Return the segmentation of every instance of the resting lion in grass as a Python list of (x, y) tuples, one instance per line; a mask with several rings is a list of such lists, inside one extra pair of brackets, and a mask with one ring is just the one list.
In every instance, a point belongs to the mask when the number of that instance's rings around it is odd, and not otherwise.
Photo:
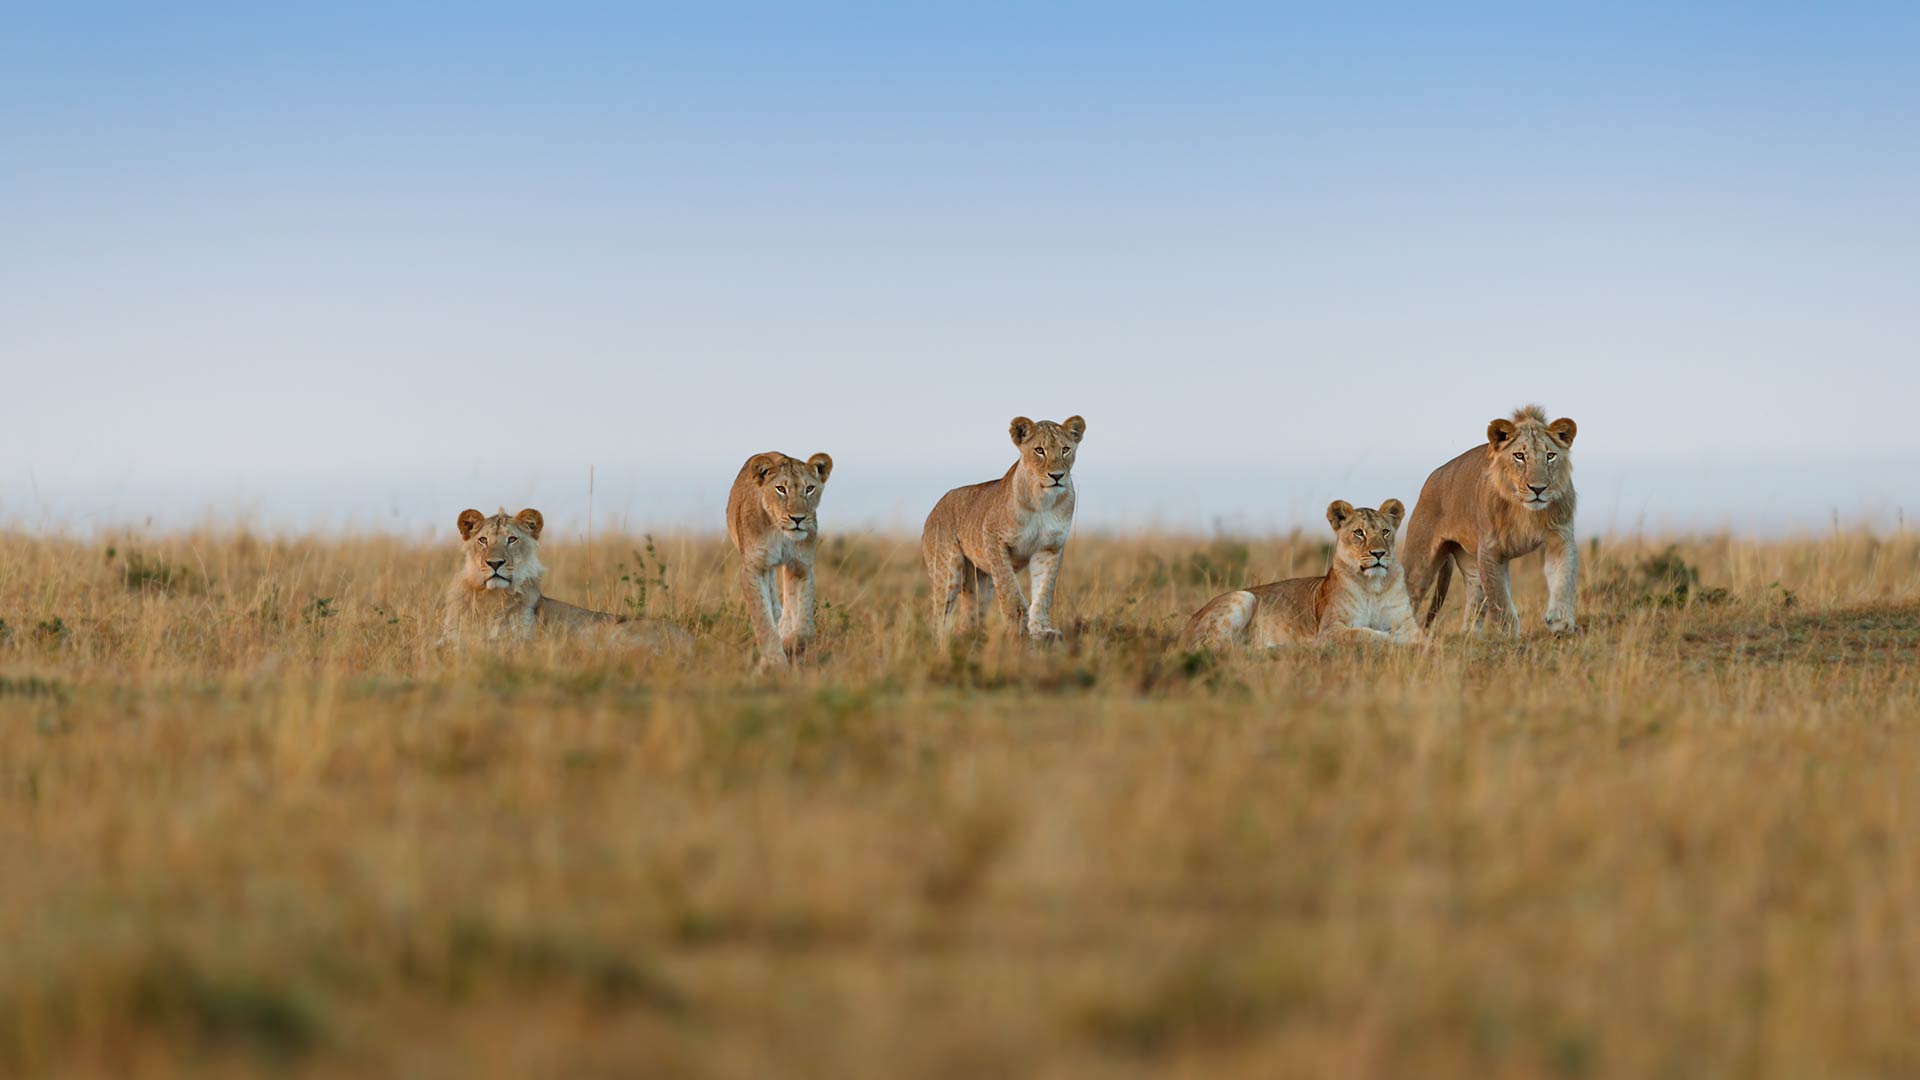
[(1404, 547), (1408, 593), (1417, 606), (1432, 586), (1434, 595), (1421, 624), (1430, 627), (1446, 597), (1452, 570), (1458, 568), (1467, 584), (1464, 629), (1470, 633), (1484, 620), (1509, 634), (1518, 628), (1510, 589), (1509, 562), (1543, 547), (1548, 593), (1544, 624), (1557, 635), (1576, 631), (1577, 546), (1574, 530), (1575, 502), (1570, 451), (1578, 426), (1569, 418), (1548, 421), (1539, 406), (1529, 405), (1489, 424), (1486, 441), (1435, 470), (1426, 481), (1407, 528)]
[[(1021, 455), (1000, 479), (953, 489), (939, 500), (924, 524), (922, 546), (923, 560), (931, 580), (937, 631), (942, 640), (950, 633), (957, 606), (970, 627), (997, 591), (1009, 626), (1042, 641), (1062, 636), (1051, 624), (1051, 602), (1064, 549), (1070, 533), (1076, 500), (1071, 473), (1087, 424), (1077, 415), (1059, 423), (1016, 417), (1010, 422), (1010, 436)], [(1029, 605), (1016, 574), (1029, 567), (1033, 596)]]
[(818, 530), (817, 508), (833, 463), (830, 456), (820, 452), (803, 461), (775, 451), (751, 456), (735, 478), (728, 500), (728, 532), (742, 559), (740, 584), (762, 664), (778, 664), (802, 649), (812, 637), (814, 628), (814, 561)]
[(1405, 645), (1425, 640), (1415, 621), (1401, 569), (1394, 558), (1394, 534), (1405, 513), (1402, 502), (1389, 498), (1378, 510), (1336, 501), (1329, 505), (1326, 516), (1335, 533), (1332, 564), (1325, 575), (1286, 580), (1218, 595), (1190, 619), (1178, 642), (1182, 650), (1236, 646), (1271, 647), (1329, 641), (1388, 641)]
[(443, 641), (460, 641), (470, 634), (488, 642), (529, 640), (537, 630), (557, 628), (572, 631), (606, 628), (619, 638), (664, 655), (690, 651), (693, 638), (684, 630), (660, 619), (631, 619), (578, 607), (542, 595), (541, 586), (546, 571), (538, 556), (538, 540), (545, 522), (540, 512), (529, 507), (510, 517), (503, 509), (490, 517), (473, 508), (462, 511), (456, 522), (463, 541), (463, 561), (448, 586), (444, 608)]

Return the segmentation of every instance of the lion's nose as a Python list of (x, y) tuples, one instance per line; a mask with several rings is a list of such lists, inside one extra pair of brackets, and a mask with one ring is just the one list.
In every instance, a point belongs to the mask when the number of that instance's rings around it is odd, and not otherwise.
[(1547, 489), (1547, 485), (1529, 485), (1530, 489), (1536, 496), (1541, 494)]
[(503, 566), (506, 560), (503, 558), (498, 559), (491, 559), (487, 560), (487, 564), (492, 569), (497, 570)]
[(1376, 560), (1383, 560), (1388, 553), (1385, 549), (1374, 549), (1369, 552)]
[(805, 515), (791, 515), (790, 513), (789, 517), (792, 524), (797, 527), (803, 524), (805, 520)]
[(1063, 479), (1066, 474), (1063, 472), (1048, 473), (1053, 481), (1057, 483)]

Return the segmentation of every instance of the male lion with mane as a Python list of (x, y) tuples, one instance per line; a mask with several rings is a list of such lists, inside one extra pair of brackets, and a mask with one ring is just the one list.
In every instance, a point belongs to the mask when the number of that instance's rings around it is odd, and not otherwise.
[(1446, 597), (1452, 570), (1458, 568), (1467, 585), (1463, 630), (1470, 633), (1485, 620), (1508, 634), (1518, 630), (1509, 581), (1509, 562), (1543, 547), (1548, 594), (1544, 624), (1555, 634), (1575, 632), (1577, 553), (1574, 525), (1576, 500), (1569, 452), (1578, 426), (1567, 417), (1548, 422), (1542, 408), (1531, 404), (1489, 424), (1486, 443), (1465, 452), (1434, 471), (1424, 484), (1406, 531), (1405, 556), (1408, 593), (1416, 608), (1432, 586), (1435, 595), (1421, 623), (1430, 627)]
[(543, 514), (529, 507), (510, 517), (503, 509), (490, 517), (473, 508), (462, 511), (456, 522), (463, 542), (463, 560), (448, 586), (444, 608), (443, 640), (456, 641), (471, 630), (488, 642), (529, 640), (538, 629), (555, 628), (573, 631), (606, 628), (625, 640), (661, 654), (684, 653), (692, 648), (692, 637), (683, 629), (660, 619), (632, 619), (583, 608), (544, 596), (541, 590), (545, 572), (538, 553), (538, 540), (544, 526)]
[[(1051, 625), (1051, 601), (1064, 548), (1070, 533), (1076, 498), (1070, 474), (1087, 425), (1077, 414), (1060, 423), (1015, 417), (1008, 431), (1021, 456), (1000, 479), (953, 489), (937, 502), (923, 528), (923, 559), (932, 584), (938, 635), (943, 639), (949, 634), (957, 603), (964, 604), (963, 615), (971, 626), (997, 590), (1009, 626), (1017, 630), (1023, 624), (1034, 640), (1058, 639), (1062, 634)], [(1033, 597), (1029, 606), (1016, 574), (1029, 566)]]
[(1191, 618), (1178, 643), (1182, 650), (1226, 646), (1273, 647), (1314, 642), (1363, 641), (1408, 644), (1423, 642), (1394, 552), (1394, 534), (1405, 513), (1403, 503), (1390, 498), (1377, 509), (1354, 507), (1344, 500), (1330, 503), (1326, 516), (1335, 533), (1332, 563), (1326, 575), (1291, 579), (1222, 594), (1205, 605)]

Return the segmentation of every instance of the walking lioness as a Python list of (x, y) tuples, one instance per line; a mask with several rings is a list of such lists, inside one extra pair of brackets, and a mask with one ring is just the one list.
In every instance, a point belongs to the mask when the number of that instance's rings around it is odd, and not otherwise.
[(1573, 419), (1548, 420), (1539, 406), (1529, 405), (1489, 424), (1486, 444), (1465, 452), (1433, 472), (1426, 481), (1407, 528), (1404, 547), (1408, 593), (1417, 607), (1431, 586), (1435, 593), (1421, 624), (1430, 627), (1446, 597), (1452, 570), (1458, 568), (1467, 584), (1464, 627), (1469, 633), (1485, 618), (1501, 631), (1512, 632), (1517, 626), (1510, 589), (1508, 562), (1543, 547), (1548, 591), (1544, 623), (1554, 634), (1576, 631), (1577, 546), (1574, 531), (1575, 503), (1570, 448), (1578, 429)]
[(833, 465), (830, 455), (818, 453), (803, 461), (775, 451), (751, 456), (738, 473), (728, 496), (728, 532), (742, 559), (740, 584), (762, 663), (779, 663), (803, 648), (814, 634), (814, 558), (818, 532), (817, 507)]
[(1422, 640), (1399, 566), (1394, 557), (1394, 535), (1406, 511), (1398, 499), (1389, 499), (1376, 510), (1336, 501), (1329, 505), (1326, 516), (1335, 533), (1332, 565), (1324, 576), (1290, 579), (1216, 596), (1193, 616), (1180, 637), (1179, 647), (1185, 650), (1236, 645), (1267, 647), (1322, 641), (1361, 640), (1409, 644)]
[(462, 511), (456, 522), (463, 541), (463, 561), (448, 586), (443, 613), (443, 641), (459, 641), (469, 632), (485, 641), (523, 641), (545, 627), (575, 630), (605, 627), (622, 639), (660, 653), (683, 653), (692, 647), (692, 638), (685, 630), (659, 619), (630, 619), (575, 606), (542, 595), (545, 571), (538, 554), (538, 540), (544, 526), (543, 514), (529, 507), (510, 517), (503, 509), (490, 517), (473, 508)]
[[(971, 626), (997, 590), (1008, 625), (1041, 640), (1061, 637), (1051, 623), (1052, 596), (1076, 503), (1071, 473), (1087, 424), (1077, 415), (1059, 423), (1015, 417), (1008, 431), (1021, 456), (1001, 479), (954, 489), (940, 499), (925, 522), (922, 544), (923, 559), (932, 583), (937, 631), (943, 639), (950, 632), (957, 602), (964, 605), (964, 617)], [(1016, 573), (1031, 566), (1032, 604), (1022, 593)]]

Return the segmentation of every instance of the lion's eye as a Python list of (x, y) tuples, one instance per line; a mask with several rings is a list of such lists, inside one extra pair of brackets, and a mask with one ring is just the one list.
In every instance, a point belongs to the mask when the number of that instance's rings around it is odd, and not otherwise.
[(517, 536), (509, 536), (507, 539), (507, 543), (510, 545), (517, 544)]
[(1525, 460), (1525, 454), (1517, 452), (1512, 455), (1515, 461), (1523, 463)]
[(1365, 534), (1363, 530), (1355, 530), (1353, 534), (1355, 538), (1363, 540), (1365, 539)]
[(477, 538), (478, 545), (483, 548), (487, 546), (488, 542), (488, 537), (482, 536)]
[(777, 494), (784, 497), (788, 494), (787, 489), (784, 485), (776, 485), (775, 489)]
[(1553, 461), (1557, 459), (1557, 454), (1553, 452), (1548, 452), (1546, 455), (1546, 459), (1549, 461)]
[(1046, 456), (1046, 452), (1045, 448), (1039, 447), (1034, 448), (1034, 452), (1038, 457), (1043, 458)]
[(816, 489), (814, 485), (808, 485), (805, 489), (805, 494), (809, 495), (813, 494)]

